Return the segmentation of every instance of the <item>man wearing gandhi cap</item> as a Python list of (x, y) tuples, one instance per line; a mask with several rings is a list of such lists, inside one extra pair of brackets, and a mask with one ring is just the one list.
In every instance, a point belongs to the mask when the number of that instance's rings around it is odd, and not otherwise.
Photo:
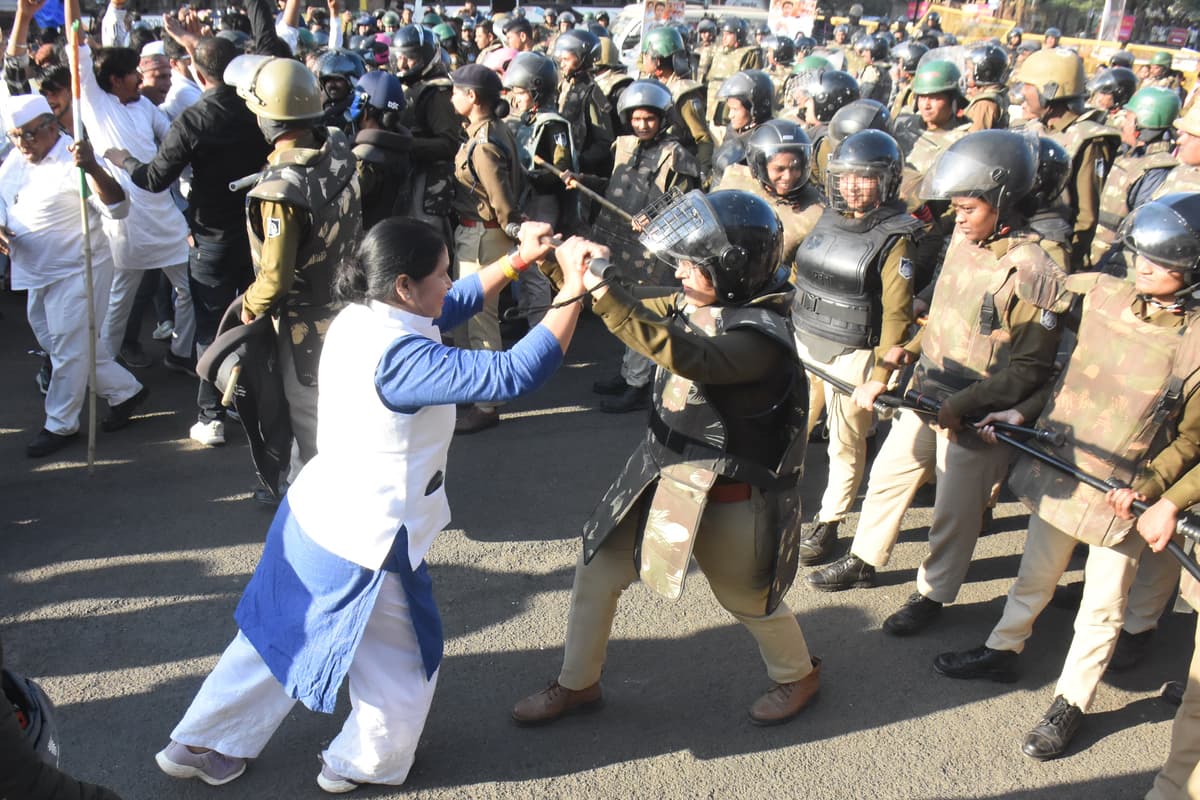
[[(54, 368), (45, 401), (46, 418), (44, 426), (27, 447), (28, 457), (44, 457), (62, 448), (78, 435), (79, 419), (89, 377), (87, 296), (83, 260), (83, 237), (77, 168), (84, 169), (90, 189), (88, 200), (94, 290), (90, 301), (99, 320), (107, 307), (113, 264), (100, 218), (120, 219), (128, 213), (129, 201), (118, 183), (97, 163), (89, 142), (74, 143), (60, 131), (47, 100), (39, 95), (19, 95), (7, 99), (4, 105), (7, 133), (21, 157), (10, 156), (0, 167), (0, 250), (12, 258), (12, 288), (28, 291), (27, 316), (41, 347), (49, 353)], [(96, 337), (96, 392), (111, 404), (110, 415), (101, 423), (104, 430), (117, 430), (127, 424), (130, 415), (147, 392), (131, 374), (114, 362), (111, 351)]]

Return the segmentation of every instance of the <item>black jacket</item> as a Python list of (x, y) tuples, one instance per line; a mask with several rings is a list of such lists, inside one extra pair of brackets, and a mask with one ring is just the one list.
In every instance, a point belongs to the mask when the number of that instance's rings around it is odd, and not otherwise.
[(256, 119), (233, 87), (223, 85), (206, 90), (200, 100), (183, 111), (172, 124), (155, 157), (149, 164), (133, 163), (135, 159), (129, 159), (126, 165), (135, 184), (148, 192), (166, 191), (188, 165), (192, 166), (192, 181), (186, 216), (193, 234), (213, 238), (240, 234), (245, 226), (245, 199), (248, 188), (235, 193), (229, 190), (229, 183), (260, 171), (265, 164), (270, 148), (259, 128)]

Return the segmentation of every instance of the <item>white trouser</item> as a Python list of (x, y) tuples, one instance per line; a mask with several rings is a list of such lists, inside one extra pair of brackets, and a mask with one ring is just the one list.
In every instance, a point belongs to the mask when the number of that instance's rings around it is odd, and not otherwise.
[[(113, 274), (110, 300), (104, 322), (102, 335), (113, 355), (119, 355), (134, 301), (145, 271), (138, 269), (128, 270), (116, 269)], [(172, 354), (182, 358), (191, 358), (195, 329), (195, 314), (190, 292), (188, 277), (188, 264), (184, 263), (161, 268), (174, 288), (174, 332), (170, 346)]]
[[(320, 758), (341, 777), (361, 782), (396, 785), (403, 784), (414, 761), (415, 752), (433, 697), (439, 673), (427, 680), (406, 597), (398, 578), (390, 573), (385, 576), (371, 615), (348, 672), (351, 710), (342, 729)], [(245, 636), (239, 632), (205, 682), (170, 738), (184, 745), (210, 748), (229, 756), (256, 759), (295, 702), (278, 682)]]
[[(85, 275), (81, 269), (78, 274), (28, 292), (27, 311), (30, 323), (41, 346), (50, 355), (53, 370), (45, 401), (46, 419), (45, 428), (53, 433), (64, 435), (78, 431), (80, 414), (86, 395), (89, 376), (88, 319)], [(112, 406), (132, 398), (143, 387), (132, 375), (115, 362), (105, 343), (98, 336), (96, 344), (96, 392)], [(112, 267), (104, 264), (94, 267), (94, 285), (93, 308), (98, 325), (108, 304), (108, 289)]]

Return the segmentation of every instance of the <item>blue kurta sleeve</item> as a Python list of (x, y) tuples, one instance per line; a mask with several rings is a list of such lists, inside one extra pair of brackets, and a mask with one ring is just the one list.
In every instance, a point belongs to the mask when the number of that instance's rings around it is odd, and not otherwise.
[(537, 325), (510, 350), (497, 352), (465, 350), (445, 345), (418, 335), (400, 337), (386, 350), (377, 367), (375, 379), (378, 395), (386, 407), (398, 413), (414, 413), (424, 406), (506, 401), (540, 387), (560, 365), (563, 355), (557, 339), (544, 325)]
[(454, 282), (443, 302), (442, 315), (434, 322), (441, 331), (450, 331), (483, 309), (484, 295), (481, 282), (477, 274), (472, 274)]

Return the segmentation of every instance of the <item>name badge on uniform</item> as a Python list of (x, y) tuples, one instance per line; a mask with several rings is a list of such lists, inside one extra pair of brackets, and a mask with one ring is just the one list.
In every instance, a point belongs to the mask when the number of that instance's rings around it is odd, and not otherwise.
[(281, 218), (275, 217), (269, 217), (267, 221), (266, 232), (266, 238), (276, 238), (280, 236), (281, 232)]
[(1056, 313), (1047, 310), (1043, 310), (1040, 321), (1042, 326), (1047, 330), (1052, 331), (1057, 327), (1058, 317)]
[(901, 258), (899, 265), (899, 273), (902, 278), (911, 282), (915, 271), (915, 266), (913, 261), (907, 258)]

